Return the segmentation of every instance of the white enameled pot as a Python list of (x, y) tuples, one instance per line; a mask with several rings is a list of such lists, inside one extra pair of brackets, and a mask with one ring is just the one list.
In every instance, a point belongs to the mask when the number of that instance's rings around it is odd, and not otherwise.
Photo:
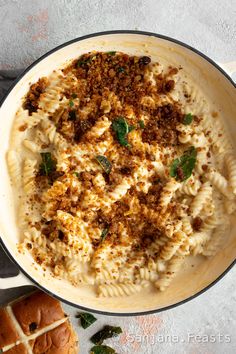
[[(36, 81), (43, 76), (47, 76), (51, 71), (60, 67), (70, 60), (76, 58), (82, 54), (93, 50), (104, 51), (120, 51), (138, 55), (151, 55), (153, 60), (168, 60), (170, 64), (182, 66), (189, 77), (193, 80), (215, 105), (215, 109), (219, 110), (231, 134), (236, 135), (236, 88), (229, 75), (217, 64), (198, 51), (176, 40), (152, 33), (133, 31), (111, 31), (84, 36), (64, 44), (46, 54), (30, 66), (16, 81), (4, 99), (0, 109), (1, 132), (0, 147), (0, 227), (1, 243), (6, 252), (18, 266), (21, 272), (16, 278), (0, 279), (0, 288), (7, 288), (25, 285), (34, 285), (70, 304), (88, 310), (113, 315), (128, 315), (145, 314), (160, 311), (180, 304), (198, 295), (211, 286), (225, 274), (232, 266), (236, 257), (236, 219), (233, 220), (233, 225), (226, 239), (223, 249), (219, 251), (215, 257), (207, 259), (202, 257), (196, 258), (192, 268), (192, 260), (184, 268), (165, 292), (161, 293), (146, 290), (141, 294), (136, 294), (129, 297), (117, 298), (97, 298), (89, 287), (74, 287), (65, 281), (52, 278), (48, 273), (44, 274), (28, 255), (23, 255), (17, 252), (18, 233), (13, 199), (6, 162), (6, 156), (11, 128), (15, 113), (21, 104), (21, 99), (29, 88), (29, 84)], [(225, 69), (229, 74), (236, 70), (236, 62), (226, 64)]]

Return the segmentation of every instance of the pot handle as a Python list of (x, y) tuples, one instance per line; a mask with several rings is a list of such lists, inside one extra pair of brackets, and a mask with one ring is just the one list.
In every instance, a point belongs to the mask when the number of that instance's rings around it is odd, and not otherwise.
[(222, 63), (218, 62), (218, 65), (231, 76), (232, 76), (232, 74), (236, 72), (236, 61), (232, 61), (230, 62)]
[(33, 285), (31, 281), (24, 275), (22, 274), (24, 273), (20, 273), (16, 276), (15, 276), (7, 278), (0, 278), (0, 289), (6, 289), (18, 287), (25, 286), (31, 286)]

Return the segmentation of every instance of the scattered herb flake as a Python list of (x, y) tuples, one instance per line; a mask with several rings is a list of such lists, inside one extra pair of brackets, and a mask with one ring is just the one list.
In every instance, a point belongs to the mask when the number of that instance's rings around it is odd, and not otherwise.
[(72, 99), (73, 99), (77, 98), (77, 94), (76, 93), (72, 93), (72, 97), (71, 95)]
[(145, 124), (144, 124), (143, 120), (139, 120), (138, 123), (141, 129), (144, 129), (145, 128)]
[(170, 177), (174, 177), (178, 180), (183, 181), (187, 179), (191, 176), (193, 170), (196, 162), (197, 151), (194, 146), (192, 146), (187, 150), (185, 151), (183, 155), (179, 158), (175, 159), (172, 163), (170, 167)]
[(87, 59), (79, 59), (77, 63), (77, 67), (80, 67), (84, 65), (89, 63), (92, 59), (92, 57), (88, 57)]
[(120, 66), (117, 70), (118, 73), (125, 73), (126, 72), (125, 68), (121, 67)]
[(109, 227), (107, 227), (103, 229), (101, 235), (101, 241), (104, 241), (108, 233), (109, 229)]
[(107, 54), (111, 56), (112, 56), (116, 55), (116, 51), (108, 51)]
[(93, 335), (90, 339), (93, 343), (97, 345), (101, 345), (105, 339), (118, 336), (121, 332), (122, 334), (122, 330), (120, 327), (116, 327), (107, 325), (105, 325), (102, 330), (99, 331)]
[(108, 346), (104, 345), (96, 345), (91, 348), (90, 354), (116, 354), (116, 353), (114, 349)]
[(56, 163), (54, 159), (52, 157), (50, 152), (45, 152), (47, 153), (40, 153), (42, 161), (39, 167), (39, 171), (40, 175), (48, 176), (53, 172), (56, 170)]
[(76, 171), (75, 170), (74, 175), (79, 178), (80, 177), (80, 173)]
[(80, 60), (77, 62), (77, 66), (80, 67), (84, 64), (86, 64), (86, 61)]
[(109, 174), (111, 170), (112, 166), (110, 162), (105, 156), (101, 155), (97, 155), (96, 158), (97, 161), (106, 173)]
[(97, 320), (92, 314), (88, 313), (78, 313), (76, 316), (76, 318), (79, 318), (81, 323), (81, 326), (85, 329), (92, 325), (96, 320), (97, 322)]
[(189, 113), (185, 115), (183, 120), (183, 124), (186, 125), (190, 125), (192, 123), (193, 119), (193, 115), (190, 113)]
[(116, 134), (117, 139), (122, 146), (130, 147), (130, 146), (127, 140), (127, 135), (130, 131), (134, 129), (133, 126), (129, 126), (124, 117), (121, 116), (117, 118), (112, 122), (112, 128), (113, 130)]
[(69, 102), (69, 106), (72, 107), (74, 106), (74, 103), (71, 99)]

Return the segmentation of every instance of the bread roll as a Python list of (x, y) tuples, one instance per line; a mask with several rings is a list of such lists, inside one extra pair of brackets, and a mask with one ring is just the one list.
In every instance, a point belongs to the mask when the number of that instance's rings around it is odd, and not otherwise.
[(76, 354), (79, 352), (77, 344), (77, 336), (70, 323), (67, 316), (64, 312), (59, 301), (40, 291), (37, 291), (32, 294), (15, 301), (4, 308), (0, 308), (0, 352), (11, 354)]
[(22, 344), (17, 345), (6, 351), (3, 353), (12, 354), (28, 354), (28, 353), (27, 349), (25, 345), (21, 343)]

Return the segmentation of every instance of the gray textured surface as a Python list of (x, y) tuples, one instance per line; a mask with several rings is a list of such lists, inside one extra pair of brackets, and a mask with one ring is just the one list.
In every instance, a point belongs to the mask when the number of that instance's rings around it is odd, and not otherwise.
[(125, 0), (56, 0), (52, 1), (44, 0), (0, 0), (0, 24), (1, 28), (0, 47), (0, 68), (18, 68), (27, 66), (35, 59), (50, 49), (66, 41), (82, 35), (99, 31), (114, 29), (139, 29), (157, 32), (180, 39), (204, 52), (218, 61), (231, 61), (236, 59), (236, 47), (235, 43), (236, 33), (236, 0), (230, 0), (223, 1), (217, 0)]
[[(52, 48), (66, 41), (82, 35), (103, 30), (118, 29), (135, 29), (146, 30), (164, 34), (181, 40), (195, 47), (217, 61), (226, 62), (236, 60), (236, 0), (228, 0), (224, 2), (217, 0), (143, 0), (88, 0), (56, 0), (52, 1), (38, 0), (29, 1), (11, 0), (0, 0), (0, 69), (22, 68), (28, 65), (34, 60)], [(112, 342), (118, 353), (137, 353), (144, 354), (149, 353), (180, 354), (231, 354), (236, 353), (236, 342), (234, 336), (236, 328), (236, 298), (235, 281), (236, 269), (234, 268), (216, 285), (201, 296), (182, 306), (157, 315), (125, 319), (111, 317), (97, 316), (99, 320), (93, 327), (86, 331), (79, 330), (82, 354), (88, 353), (90, 346), (88, 339), (90, 335), (106, 323), (117, 325), (121, 325), (125, 332), (118, 340)], [(17, 295), (16, 290), (0, 291), (0, 303)], [(77, 312), (72, 307), (66, 306), (66, 310), (73, 315)], [(0, 254), (0, 268), (7, 267)], [(225, 336), (231, 336), (229, 344)]]

